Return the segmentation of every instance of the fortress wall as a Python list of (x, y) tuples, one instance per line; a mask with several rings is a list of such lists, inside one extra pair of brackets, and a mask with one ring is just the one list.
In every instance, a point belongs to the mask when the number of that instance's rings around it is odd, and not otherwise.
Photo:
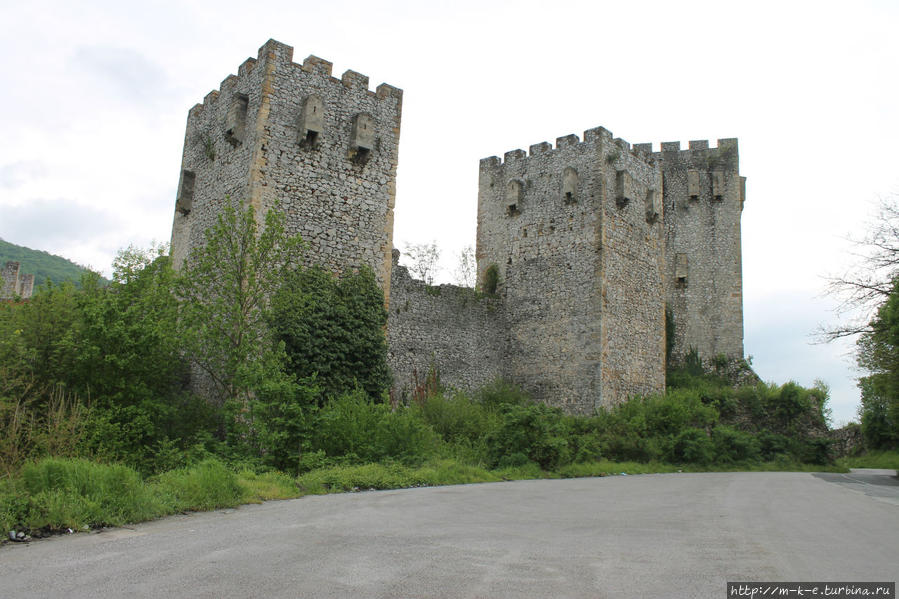
[(441, 383), (460, 389), (473, 390), (502, 377), (506, 342), (505, 313), (500, 299), (477, 295), (472, 289), (448, 285), (432, 287), (419, 280), (412, 279), (406, 268), (394, 263), (391, 282), (392, 298), (388, 319), (387, 334), (389, 351), (388, 361), (394, 376), (394, 397), (408, 401), (417, 383), (424, 381), (432, 365), (439, 369)]
[(666, 271), (667, 301), (674, 320), (673, 358), (681, 358), (694, 348), (706, 362), (721, 354), (734, 358), (743, 358), (741, 230), (741, 216), (745, 195), (745, 178), (740, 176), (737, 139), (720, 139), (716, 148), (710, 148), (707, 141), (691, 141), (687, 150), (681, 150), (678, 142), (662, 144), (661, 151), (653, 154), (662, 165), (664, 180)]

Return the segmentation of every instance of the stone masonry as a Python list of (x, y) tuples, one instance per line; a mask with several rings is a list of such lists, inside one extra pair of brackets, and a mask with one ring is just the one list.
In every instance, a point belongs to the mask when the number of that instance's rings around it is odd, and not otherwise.
[(275, 205), (285, 212), (289, 233), (299, 233), (309, 246), (308, 261), (341, 274), (368, 264), (382, 286), (389, 314), (387, 336), (396, 397), (407, 397), (433, 366), (446, 384), (470, 390), (500, 377), (519, 384), (537, 399), (575, 413), (589, 413), (636, 395), (664, 390), (667, 334), (672, 357), (678, 360), (694, 349), (703, 359), (743, 357), (740, 217), (745, 197), (745, 179), (739, 175), (736, 139), (722, 139), (714, 149), (705, 141), (691, 141), (686, 151), (675, 141), (653, 153), (651, 144), (631, 145), (601, 127), (546, 143), (481, 160), (478, 204), (477, 265), (480, 284), (493, 264), (501, 277), (495, 296), (447, 285), (432, 287), (411, 278), (391, 246), (402, 91), (385, 84), (370, 92), (367, 77), (351, 71), (332, 78), (331, 63), (313, 56), (293, 64), (291, 47), (271, 40), (189, 113), (173, 226), (172, 252), (176, 268), (183, 264), (227, 201), (256, 209), (257, 218)]
[(26, 299), (30, 298), (33, 292), (34, 280), (34, 274), (20, 274), (20, 263), (16, 261), (7, 261), (0, 275), (2, 278), (2, 287), (0, 287), (0, 299), (10, 299), (17, 298)]

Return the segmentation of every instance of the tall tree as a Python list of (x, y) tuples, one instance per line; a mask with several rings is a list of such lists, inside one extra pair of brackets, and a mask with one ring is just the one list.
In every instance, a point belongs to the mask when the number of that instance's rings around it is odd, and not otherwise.
[(299, 236), (286, 236), (283, 215), (276, 207), (267, 211), (261, 229), (257, 224), (253, 207), (241, 211), (232, 200), (221, 212), (215, 225), (206, 231), (205, 244), (194, 249), (185, 262), (177, 289), (180, 301), (185, 353), (209, 380), (212, 398), (221, 405), (237, 401), (243, 411), (254, 394), (254, 387), (264, 380), (269, 384), (282, 378), (283, 350), (267, 325), (270, 299), (288, 274), (299, 267), (303, 244)]

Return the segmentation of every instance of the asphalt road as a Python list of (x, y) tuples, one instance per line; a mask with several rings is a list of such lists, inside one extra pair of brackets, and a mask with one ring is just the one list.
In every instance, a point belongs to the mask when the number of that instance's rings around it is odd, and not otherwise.
[(490, 597), (725, 597), (725, 581), (896, 581), (899, 577), (899, 481), (881, 473), (854, 472), (849, 475), (765, 473), (666, 474), (549, 481), (530, 481), (308, 497), (214, 512), (173, 517), (128, 528), (0, 546), (0, 596), (17, 597)]

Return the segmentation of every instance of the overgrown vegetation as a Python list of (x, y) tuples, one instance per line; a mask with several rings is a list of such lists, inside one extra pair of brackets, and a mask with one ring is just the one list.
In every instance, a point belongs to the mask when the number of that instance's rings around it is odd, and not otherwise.
[[(0, 524), (8, 530), (53, 531), (120, 524), (187, 510), (214, 509), (248, 501), (315, 493), (530, 478), (709, 469), (829, 468), (831, 457), (823, 435), (827, 389), (759, 384), (734, 389), (721, 372), (706, 372), (695, 356), (669, 375), (669, 390), (663, 395), (635, 399), (589, 416), (573, 416), (532, 400), (518, 388), (499, 381), (472, 394), (441, 388), (437, 368), (430, 369), (406, 402), (387, 400), (390, 378), (386, 363), (384, 299), (369, 269), (337, 278), (319, 269), (301, 267), (302, 241), (285, 235), (282, 217), (273, 209), (261, 224), (247, 211), (230, 206), (206, 235), (207, 245), (190, 256), (180, 274), (174, 271), (164, 249), (123, 251), (115, 261), (113, 281), (103, 286), (95, 275), (84, 276), (81, 287), (47, 284), (28, 302), (0, 304)], [(495, 292), (498, 268), (488, 268), (485, 292)], [(190, 394), (190, 377), (207, 398)]]

